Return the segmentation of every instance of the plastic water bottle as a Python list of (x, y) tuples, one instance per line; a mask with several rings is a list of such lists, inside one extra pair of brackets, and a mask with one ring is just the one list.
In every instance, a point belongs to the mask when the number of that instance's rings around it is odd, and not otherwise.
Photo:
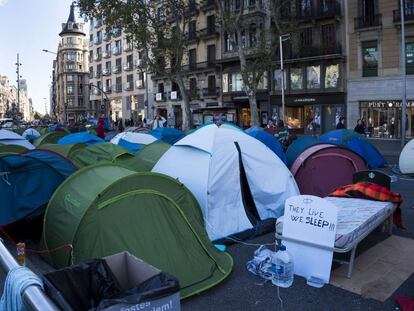
[(293, 282), (294, 278), (294, 267), (293, 263), (292, 258), (286, 250), (286, 246), (281, 244), (277, 253), (273, 256), (272, 261), (272, 269), (273, 273), (272, 278), (272, 283), (277, 286), (287, 288), (291, 286)]

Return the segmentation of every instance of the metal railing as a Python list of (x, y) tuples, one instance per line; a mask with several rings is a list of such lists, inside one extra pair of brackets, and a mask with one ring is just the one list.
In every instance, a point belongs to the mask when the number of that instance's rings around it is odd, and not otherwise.
[(382, 26), (382, 14), (377, 14), (373, 15), (368, 15), (356, 17), (354, 20), (354, 29), (361, 29), (373, 27), (377, 27)]
[[(43, 291), (40, 287), (36, 285), (31, 286), (27, 287), (22, 296), (23, 300), (28, 308), (33, 311), (58, 311), (59, 309), (50, 299)], [(7, 249), (3, 243), (2, 239), (0, 239), (0, 267), (7, 273), (14, 268), (19, 266), (17, 262)]]

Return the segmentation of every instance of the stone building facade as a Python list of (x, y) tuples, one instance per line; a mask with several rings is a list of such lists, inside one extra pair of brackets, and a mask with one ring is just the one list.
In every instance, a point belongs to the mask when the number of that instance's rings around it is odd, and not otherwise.
[[(348, 109), (348, 127), (353, 128), (360, 117), (364, 120), (368, 131), (367, 135), (374, 138), (394, 139), (400, 137), (401, 131), (401, 109), (403, 85), (402, 81), (401, 38), (401, 24), (399, 0), (353, 0), (348, 2), (349, 61), (348, 66), (349, 73), (347, 105)], [(406, 136), (414, 137), (414, 4), (413, 0), (405, 0), (405, 30), (407, 85), (407, 109)]]
[(137, 69), (143, 56), (142, 52), (138, 51), (128, 39), (126, 34), (119, 28), (110, 29), (106, 27), (102, 19), (91, 19), (89, 38), (89, 77), (91, 84), (90, 104), (94, 107), (97, 112), (104, 113), (111, 117), (114, 122), (122, 118), (124, 123), (134, 123), (139, 119), (143, 119), (151, 108), (153, 100), (152, 95), (147, 101), (145, 88), (148, 87), (152, 94), (152, 82), (150, 78), (148, 79), (149, 85), (146, 85), (145, 77), (145, 73)]
[(59, 35), (61, 38), (58, 48), (56, 63), (54, 63), (54, 80), (56, 99), (54, 112), (58, 120), (68, 123), (82, 121), (95, 113), (95, 109), (89, 104), (89, 91), (88, 56), (87, 39), (83, 29), (84, 24), (76, 21), (75, 12), (75, 7), (72, 3), (70, 10), (68, 21), (62, 24), (62, 30)]

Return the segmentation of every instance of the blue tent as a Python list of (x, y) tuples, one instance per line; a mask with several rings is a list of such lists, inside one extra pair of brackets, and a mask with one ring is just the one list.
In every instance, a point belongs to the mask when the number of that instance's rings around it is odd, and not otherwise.
[(98, 137), (87, 132), (78, 132), (80, 133), (76, 133), (68, 135), (62, 138), (58, 141), (58, 144), (70, 144), (83, 143), (88, 145), (92, 145), (92, 144), (104, 142), (104, 140)]
[(261, 128), (256, 126), (257, 127), (252, 127), (246, 130), (245, 132), (251, 136), (257, 139), (267, 146), (270, 149), (286, 164), (286, 159), (282, 146), (278, 140), (273, 136), (269, 133), (265, 131)]
[(33, 214), (40, 215), (44, 210), (45, 206), (58, 186), (69, 176), (78, 169), (67, 159), (62, 156), (47, 150), (30, 150), (21, 154), (4, 154), (0, 155), (0, 193), (1, 203), (0, 226), (12, 223)]
[(290, 146), (288, 148), (286, 152), (286, 162), (288, 167), (290, 168), (296, 159), (304, 150), (313, 145), (318, 144), (318, 142), (317, 138), (310, 136), (301, 136), (292, 142)]
[(174, 128), (163, 128), (159, 127), (149, 132), (148, 134), (150, 134), (156, 138), (171, 145), (175, 144), (178, 141), (184, 137), (185, 135), (184, 133)]
[(118, 145), (126, 149), (134, 154), (137, 152), (145, 146), (145, 144), (134, 143), (121, 138), (118, 143)]
[(375, 169), (382, 166), (383, 166), (387, 163), (381, 154), (365, 137), (351, 130), (341, 129), (343, 130), (334, 130), (320, 136), (319, 141), (344, 146), (350, 149), (365, 159), (371, 169)]

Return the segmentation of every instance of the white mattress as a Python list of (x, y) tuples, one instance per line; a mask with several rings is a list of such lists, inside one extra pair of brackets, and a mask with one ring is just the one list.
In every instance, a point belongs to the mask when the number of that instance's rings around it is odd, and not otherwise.
[[(335, 243), (335, 248), (345, 248), (359, 237), (368, 231), (372, 231), (375, 222), (379, 219), (386, 217), (391, 210), (395, 208), (394, 204), (390, 202), (383, 202), (361, 199), (330, 197), (324, 198), (337, 206), (338, 206), (338, 219)], [(283, 228), (283, 217), (280, 217), (277, 221), (276, 229), (278, 234), (282, 234)]]

